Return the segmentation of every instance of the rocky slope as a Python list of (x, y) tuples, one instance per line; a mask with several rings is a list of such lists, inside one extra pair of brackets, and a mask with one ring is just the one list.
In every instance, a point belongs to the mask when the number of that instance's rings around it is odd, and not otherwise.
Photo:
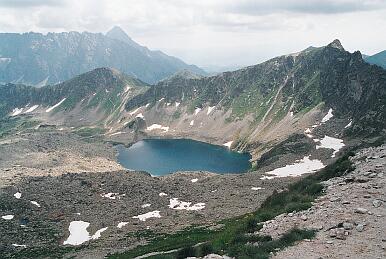
[(173, 74), (179, 70), (186, 69), (205, 74), (204, 71), (195, 66), (186, 64), (182, 61), (158, 51), (152, 51), (132, 41), (122, 29), (116, 27), (106, 34), (85, 32), (81, 33), (77, 32), (49, 33), (45, 35), (33, 32), (20, 34), (12, 33), (0, 33), (0, 82), (9, 83), (7, 82), (21, 83), (40, 86), (48, 84), (55, 84), (69, 79), (73, 77), (99, 67), (112, 67), (118, 69), (127, 74), (149, 83), (154, 83)]
[(356, 169), (343, 177), (334, 178), (324, 182), (326, 193), (316, 201), (309, 210), (295, 213), (282, 214), (265, 223), (260, 233), (272, 235), (275, 239), (293, 227), (319, 230), (314, 240), (306, 240), (293, 247), (288, 248), (277, 253), (273, 258), (380, 258), (384, 258), (386, 254), (385, 218), (386, 214), (385, 203), (386, 183), (385, 179), (386, 157), (386, 145), (380, 147), (363, 149), (352, 158)]
[[(149, 111), (143, 113), (144, 117), (175, 130), (177, 134), (194, 136), (200, 139), (214, 139), (221, 143), (232, 141), (234, 148), (250, 150), (276, 144), (278, 140), (284, 140), (291, 134), (303, 132), (307, 128), (319, 123), (330, 109), (336, 122), (340, 119), (338, 132), (348, 135), (375, 135), (384, 134), (386, 119), (386, 71), (376, 66), (370, 65), (363, 61), (359, 52), (351, 53), (345, 51), (337, 39), (327, 46), (320, 48), (309, 48), (299, 53), (275, 58), (258, 65), (232, 72), (228, 72), (215, 76), (200, 78), (186, 77), (177, 75), (161, 82), (129, 100), (126, 105), (126, 110), (133, 111), (139, 107), (150, 106)], [(157, 114), (157, 118), (153, 118), (153, 114)]]

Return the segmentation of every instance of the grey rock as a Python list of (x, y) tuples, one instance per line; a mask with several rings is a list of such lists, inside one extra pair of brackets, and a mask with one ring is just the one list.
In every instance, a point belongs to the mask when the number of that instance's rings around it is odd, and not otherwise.
[(362, 232), (364, 229), (364, 224), (359, 224), (356, 226), (356, 230), (359, 232)]
[(374, 207), (378, 208), (379, 207), (383, 204), (382, 203), (380, 200), (374, 200), (372, 203)]
[(364, 214), (365, 214), (369, 211), (367, 209), (359, 207), (360, 208), (356, 208), (355, 211), (355, 213)]
[(346, 236), (348, 232), (346, 232), (344, 228), (337, 228), (336, 231), (336, 238), (338, 239), (345, 240), (346, 238)]
[(346, 230), (350, 230), (354, 228), (354, 225), (353, 224), (348, 222), (344, 222), (343, 224), (343, 228)]

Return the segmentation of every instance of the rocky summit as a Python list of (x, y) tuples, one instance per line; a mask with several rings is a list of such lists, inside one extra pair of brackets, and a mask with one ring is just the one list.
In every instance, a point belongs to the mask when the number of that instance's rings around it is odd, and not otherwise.
[[(385, 258), (385, 200), (386, 70), (364, 61), (360, 52), (349, 53), (337, 39), (324, 47), (310, 47), (297, 53), (276, 57), (259, 64), (206, 77), (197, 67), (192, 67), (162, 53), (151, 51), (135, 42), (118, 26), (105, 35), (92, 33), (0, 34), (0, 53), (10, 55), (6, 65), (1, 65), (0, 106), (0, 258), (280, 258)], [(117, 158), (120, 149), (134, 147), (142, 140), (151, 138), (174, 139), (191, 139), (205, 142), (226, 153), (233, 151), (250, 153), (252, 167), (246, 173), (218, 174), (207, 171), (177, 171), (163, 176), (155, 176), (147, 172), (122, 167)], [(160, 152), (162, 160), (166, 161), (173, 152)], [(29, 57), (39, 64), (27, 70)], [(139, 154), (138, 159), (145, 163), (152, 158)], [(32, 86), (45, 78), (50, 85)], [(68, 50), (58, 57), (57, 50), (63, 48)], [(99, 56), (105, 57), (104, 63), (97, 62)], [(186, 149), (185, 156), (192, 155), (192, 150)], [(52, 67), (48, 72), (42, 64)]]

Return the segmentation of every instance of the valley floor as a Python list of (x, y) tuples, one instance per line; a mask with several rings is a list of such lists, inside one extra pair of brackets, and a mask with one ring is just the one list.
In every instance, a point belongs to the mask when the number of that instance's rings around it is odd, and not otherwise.
[[(221, 175), (204, 172), (176, 173), (161, 177), (153, 177), (147, 173), (124, 171), (115, 160), (115, 152), (112, 145), (96, 140), (90, 140), (73, 134), (46, 130), (10, 136), (0, 142), (0, 174), (1, 178), (0, 201), (0, 216), (13, 215), (12, 219), (0, 219), (0, 229), (2, 234), (0, 238), (5, 257), (12, 255), (27, 257), (38, 252), (76, 255), (80, 258), (103, 258), (106, 254), (129, 249), (145, 242), (148, 233), (172, 233), (190, 226), (221, 227), (216, 223), (223, 219), (242, 215), (256, 210), (265, 199), (275, 190), (283, 189), (295, 178), (280, 178), (269, 180), (260, 179), (262, 175), (257, 173), (248, 173), (240, 175)], [(91, 240), (79, 248), (61, 245), (69, 236), (69, 224), (74, 221), (89, 222), (88, 232), (92, 235), (98, 230), (107, 228), (98, 239)], [(147, 218), (148, 213), (154, 213), (160, 216)]]

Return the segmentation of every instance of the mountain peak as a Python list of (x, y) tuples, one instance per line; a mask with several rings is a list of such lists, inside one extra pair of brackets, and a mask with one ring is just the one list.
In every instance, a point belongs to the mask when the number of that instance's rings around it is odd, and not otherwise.
[(202, 76), (191, 71), (186, 69), (184, 69), (177, 72), (171, 76), (165, 79), (164, 81), (166, 81), (178, 78), (187, 79), (198, 79), (202, 78)]
[(133, 44), (134, 42), (122, 28), (118, 26), (114, 26), (113, 28), (109, 30), (106, 34), (107, 37), (118, 40), (122, 41), (126, 43)]
[(340, 50), (344, 50), (344, 49), (341, 43), (338, 39), (335, 39), (334, 41), (327, 45), (328, 47), (335, 48)]

